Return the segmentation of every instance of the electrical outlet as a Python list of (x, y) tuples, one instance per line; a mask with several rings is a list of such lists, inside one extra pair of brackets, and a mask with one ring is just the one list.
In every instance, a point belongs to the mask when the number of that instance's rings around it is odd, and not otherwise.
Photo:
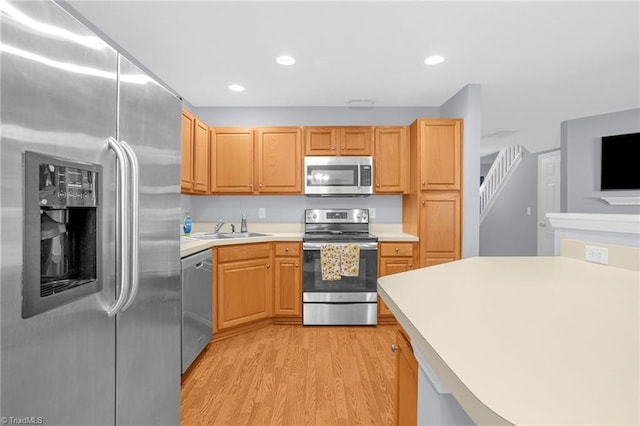
[(374, 208), (369, 208), (369, 217), (373, 219), (374, 218), (376, 217), (376, 209)]
[(585, 246), (585, 260), (588, 261), (608, 265), (608, 250), (607, 248), (591, 246)]
[(259, 208), (258, 211), (258, 218), (262, 218), (260, 219), (266, 218), (266, 208)]

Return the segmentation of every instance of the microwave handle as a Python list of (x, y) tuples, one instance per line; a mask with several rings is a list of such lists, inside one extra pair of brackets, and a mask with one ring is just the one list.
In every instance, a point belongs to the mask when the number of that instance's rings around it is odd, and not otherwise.
[(360, 190), (361, 180), (361, 174), (360, 161), (357, 161), (357, 168), (358, 172), (357, 177), (357, 189)]

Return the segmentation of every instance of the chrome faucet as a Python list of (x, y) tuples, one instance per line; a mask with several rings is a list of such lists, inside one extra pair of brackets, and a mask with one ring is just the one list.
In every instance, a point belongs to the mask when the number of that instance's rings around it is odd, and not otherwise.
[(220, 219), (222, 220), (219, 220), (215, 227), (214, 232), (214, 233), (218, 233), (221, 228), (226, 222), (227, 221)]

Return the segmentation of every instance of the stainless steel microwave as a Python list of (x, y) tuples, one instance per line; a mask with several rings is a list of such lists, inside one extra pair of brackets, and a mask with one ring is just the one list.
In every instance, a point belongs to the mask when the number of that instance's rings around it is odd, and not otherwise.
[(314, 196), (367, 196), (373, 194), (373, 162), (372, 157), (357, 157), (307, 156), (304, 161), (305, 173), (305, 195)]

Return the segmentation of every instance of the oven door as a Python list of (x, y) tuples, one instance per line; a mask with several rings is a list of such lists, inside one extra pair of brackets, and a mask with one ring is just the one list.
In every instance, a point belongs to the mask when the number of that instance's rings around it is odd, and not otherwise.
[(320, 248), (327, 243), (303, 243), (303, 302), (375, 302), (377, 289), (377, 242), (360, 243), (359, 272), (357, 276), (342, 276), (340, 280), (322, 280), (321, 254)]

